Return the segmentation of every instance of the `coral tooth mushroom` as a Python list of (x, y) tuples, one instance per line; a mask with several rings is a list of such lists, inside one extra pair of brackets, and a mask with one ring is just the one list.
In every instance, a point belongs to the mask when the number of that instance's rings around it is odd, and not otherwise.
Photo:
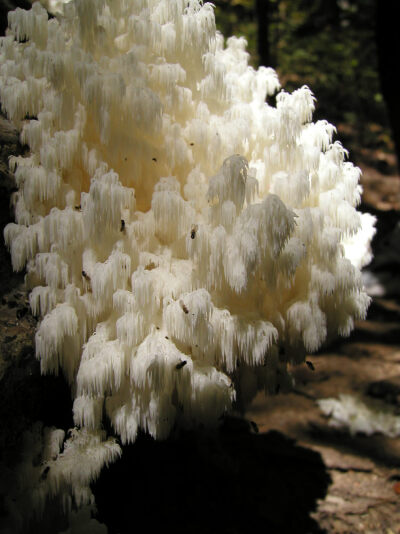
[[(64, 373), (74, 393), (74, 420), (83, 437), (75, 440), (105, 445), (101, 419), (106, 416), (122, 443), (134, 442), (139, 428), (162, 440), (175, 425), (212, 424), (231, 407), (237, 392), (245, 403), (260, 389), (273, 392), (286, 380), (286, 364), (304, 362), (306, 353), (316, 351), (330, 336), (350, 334), (355, 319), (365, 317), (370, 298), (364, 292), (359, 269), (370, 258), (369, 243), (373, 233), (373, 218), (355, 210), (360, 201), (359, 169), (346, 160), (347, 153), (339, 142), (331, 142), (335, 129), (325, 121), (312, 122), (315, 98), (306, 85), (290, 94), (281, 90), (276, 73), (271, 68), (250, 68), (244, 38), (225, 38), (216, 31), (212, 5), (195, 0), (75, 0), (64, 5), (61, 13), (51, 20), (38, 2), (28, 11), (19, 9), (9, 14), (9, 29), (0, 42), (0, 103), (31, 153), (9, 160), (19, 189), (13, 198), (16, 222), (7, 226), (4, 233), (15, 271), (26, 267), (32, 312), (41, 318), (36, 335), (36, 352), (43, 373)], [(110, 456), (102, 452), (100, 464), (117, 454), (110, 444)], [(268, 97), (277, 93), (275, 107), (268, 103)]]

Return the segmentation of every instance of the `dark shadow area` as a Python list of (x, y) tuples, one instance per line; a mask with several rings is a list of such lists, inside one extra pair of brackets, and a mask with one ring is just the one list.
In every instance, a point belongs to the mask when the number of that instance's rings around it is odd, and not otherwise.
[(72, 418), (72, 404), (70, 388), (62, 376), (41, 376), (39, 362), (34, 359), (33, 347), (23, 347), (20, 355), (18, 364), (10, 366), (0, 382), (0, 425), (5, 430), (0, 433), (0, 462), (10, 467), (20, 461), (21, 448), (21, 441), (25, 431), (30, 430), (32, 426), (39, 421), (45, 426), (60, 428), (66, 431), (74, 426)]
[(320, 455), (315, 452), (296, 445), (294, 441), (275, 431), (263, 435), (251, 433), (246, 423), (230, 419), (221, 429), (213, 434), (198, 432), (187, 432), (163, 442), (156, 442), (148, 436), (142, 434), (133, 446), (125, 446), (121, 460), (104, 470), (93, 488), (98, 509), (98, 519), (107, 524), (110, 533), (131, 533), (136, 525), (142, 524), (147, 532), (157, 532), (160, 528), (176, 533), (200, 533), (207, 532), (230, 533), (266, 532), (280, 534), (288, 532), (305, 533), (322, 533), (316, 522), (310, 518), (310, 513), (316, 509), (316, 500), (324, 498), (331, 481)]
[(33, 352), (28, 351), (19, 366), (11, 366), (0, 383), (0, 421), (10, 430), (19, 418), (24, 421), (24, 427), (37, 421), (41, 421), (44, 426), (53, 426), (67, 430), (74, 426), (72, 418), (72, 403), (70, 389), (64, 378), (51, 375), (45, 376), (41, 375), (39, 362), (35, 360)]
[[(368, 273), (372, 273), (378, 283), (384, 288), (385, 296), (400, 298), (400, 280), (399, 276), (400, 268), (400, 213), (396, 210), (380, 211), (371, 206), (362, 205), (361, 210), (370, 213), (377, 217), (376, 226), (376, 233), (372, 241), (371, 245), (374, 256), (372, 262), (364, 268)], [(375, 309), (372, 307), (369, 313), (370, 319)], [(368, 277), (364, 280), (368, 284)]]
[[(379, 259), (388, 247), (392, 244), (391, 241), (392, 234), (396, 227), (400, 221), (400, 215), (399, 211), (393, 209), (393, 210), (382, 211), (375, 208), (373, 206), (361, 204), (360, 209), (361, 212), (368, 212), (377, 217), (376, 228), (376, 233), (371, 244), (374, 255), (374, 259), (372, 260), (371, 265), (374, 265)], [(397, 269), (400, 265), (400, 259), (398, 257), (396, 263)], [(400, 244), (397, 245), (400, 249)]]
[[(379, 343), (389, 345), (396, 345), (400, 344), (400, 334), (399, 323), (387, 323), (383, 324), (378, 322), (374, 324), (370, 321), (368, 324), (368, 328), (358, 328), (354, 330), (349, 338), (349, 342)], [(343, 346), (343, 339), (340, 343), (338, 342), (328, 347), (330, 352), (337, 349), (342, 344)], [(369, 314), (368, 319), (373, 319)]]
[[(317, 353), (313, 354), (314, 358), (320, 355), (332, 354), (335, 353), (341, 356), (351, 355), (354, 360), (370, 355), (370, 351), (366, 352), (363, 348), (359, 347), (359, 344), (384, 345), (400, 345), (400, 336), (399, 321), (387, 322), (383, 322), (384, 319), (375, 317), (377, 310), (373, 300), (368, 310), (367, 321), (360, 321), (351, 333), (349, 337), (340, 337), (330, 340), (321, 347)], [(318, 380), (327, 379), (333, 376), (331, 371)], [(354, 345), (354, 350), (349, 351), (349, 347)], [(343, 375), (339, 370), (337, 375)]]
[(312, 425), (312, 429), (308, 433), (312, 438), (314, 443), (322, 445), (334, 446), (336, 450), (346, 453), (350, 453), (357, 456), (371, 459), (375, 463), (389, 468), (400, 467), (400, 458), (393, 439), (380, 434), (376, 434), (369, 436), (362, 434), (351, 435), (346, 431), (326, 426), (316, 425)]
[(400, 374), (383, 380), (379, 380), (372, 382), (368, 385), (367, 392), (369, 396), (386, 402), (397, 407), (399, 404), (399, 415), (400, 413)]
[[(18, 362), (9, 366), (0, 382), (0, 467), (0, 477), (2, 481), (0, 495), (0, 533), (4, 525), (14, 521), (7, 503), (7, 484), (15, 489), (14, 476), (18, 478), (21, 462), (26, 461), (25, 438), (25, 432), (30, 431), (39, 421), (45, 426), (60, 428), (67, 430), (73, 426), (72, 413), (72, 404), (70, 388), (62, 376), (41, 376), (40, 371), (40, 365), (34, 356), (33, 343), (22, 346), (13, 360)], [(17, 531), (26, 534), (32, 534), (38, 532), (51, 534), (65, 530), (68, 526), (67, 518), (62, 514), (62, 503), (58, 496), (46, 504), (44, 516), (32, 517), (22, 530)], [(29, 497), (26, 511), (24, 508), (25, 498), (23, 494), (18, 504), (21, 517), (31, 513), (31, 505)]]

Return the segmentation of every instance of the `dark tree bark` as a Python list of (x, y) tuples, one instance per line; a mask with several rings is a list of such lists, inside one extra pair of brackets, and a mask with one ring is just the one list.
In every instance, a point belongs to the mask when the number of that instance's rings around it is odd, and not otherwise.
[(269, 0), (255, 0), (255, 7), (257, 23), (257, 46), (259, 58), (259, 66), (273, 66), (272, 64), (269, 41), (269, 14), (270, 16), (269, 7)]
[(400, 108), (399, 85), (395, 78), (399, 71), (400, 35), (398, 24), (397, 7), (397, 2), (393, 2), (388, 0), (375, 0), (376, 18), (376, 39), (379, 71), (382, 93), (386, 102), (390, 124), (392, 129), (393, 138), (397, 160), (398, 168), (400, 172)]

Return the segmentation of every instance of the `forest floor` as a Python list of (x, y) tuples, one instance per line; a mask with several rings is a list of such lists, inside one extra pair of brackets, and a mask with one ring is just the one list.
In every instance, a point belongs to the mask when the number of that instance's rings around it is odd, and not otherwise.
[[(377, 434), (352, 436), (345, 428), (334, 428), (317, 405), (316, 400), (346, 394), (357, 395), (366, 400), (377, 398), (400, 415), (400, 187), (400, 177), (391, 172), (385, 174), (371, 163), (373, 155), (363, 155), (358, 164), (363, 168), (364, 208), (378, 217), (378, 234), (374, 241), (375, 258), (369, 269), (368, 284), (375, 295), (367, 320), (358, 322), (352, 335), (308, 358), (312, 366), (303, 365), (293, 370), (295, 386), (293, 391), (270, 397), (258, 394), (243, 418), (227, 419), (216, 436), (185, 435), (157, 445), (144, 435), (134, 446), (126, 448), (122, 460), (106, 471), (94, 487), (100, 520), (109, 525), (109, 532), (131, 532), (133, 515), (137, 521), (142, 513), (155, 526), (173, 526), (175, 532), (196, 533), (204, 532), (237, 533), (259, 531), (275, 534), (325, 533), (346, 534), (361, 533), (400, 534), (400, 439)], [(71, 426), (71, 401), (67, 387), (61, 378), (40, 376), (39, 365), (34, 356), (34, 335), (36, 323), (30, 312), (22, 275), (12, 274), (9, 256), (3, 245), (0, 251), (0, 424), (0, 468), (13, 463), (22, 432), (35, 420), (66, 429)], [(0, 164), (2, 226), (10, 220), (7, 208), (10, 180), (4, 160), (8, 152), (18, 150), (15, 132), (3, 120), (0, 125), (0, 136), (3, 160)], [(0, 517), (3, 512), (8, 480), (0, 474)], [(120, 478), (128, 472), (133, 473), (128, 493)]]

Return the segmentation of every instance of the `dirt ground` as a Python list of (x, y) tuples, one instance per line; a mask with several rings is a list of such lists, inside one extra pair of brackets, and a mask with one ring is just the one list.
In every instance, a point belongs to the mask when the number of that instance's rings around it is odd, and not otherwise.
[[(368, 280), (375, 297), (366, 321), (358, 322), (352, 336), (308, 358), (313, 366), (303, 365), (294, 369), (295, 387), (290, 393), (269, 397), (259, 394), (247, 411), (244, 418), (228, 418), (215, 434), (186, 434), (160, 444), (143, 435), (134, 446), (125, 448), (122, 460), (104, 472), (94, 487), (100, 520), (107, 524), (110, 532), (131, 532), (141, 515), (147, 518), (149, 531), (170, 527), (176, 532), (214, 532), (239, 533), (259, 530), (270, 533), (400, 533), (400, 439), (376, 434), (351, 436), (346, 430), (333, 428), (316, 403), (317, 398), (337, 397), (339, 393), (359, 394), (364, 398), (378, 398), (400, 414), (400, 218), (400, 176), (385, 174), (365, 163), (363, 179), (365, 191), (363, 208), (378, 216), (378, 233), (374, 243), (376, 256), (369, 269), (372, 274)], [(72, 426), (70, 392), (61, 378), (40, 376), (39, 366), (34, 356), (34, 336), (36, 322), (30, 313), (22, 275), (12, 274), (9, 256), (2, 244), (0, 255), (0, 466), (12, 465), (16, 457), (21, 434), (35, 420), (66, 429)], [(6, 164), (7, 154), (20, 150), (15, 131), (2, 119), (0, 123), (1, 154), (0, 177), (2, 227), (9, 221), (8, 199), (13, 186)], [(7, 478), (0, 476), (0, 517), (7, 486)], [(47, 532), (56, 532), (55, 527), (47, 526)]]

